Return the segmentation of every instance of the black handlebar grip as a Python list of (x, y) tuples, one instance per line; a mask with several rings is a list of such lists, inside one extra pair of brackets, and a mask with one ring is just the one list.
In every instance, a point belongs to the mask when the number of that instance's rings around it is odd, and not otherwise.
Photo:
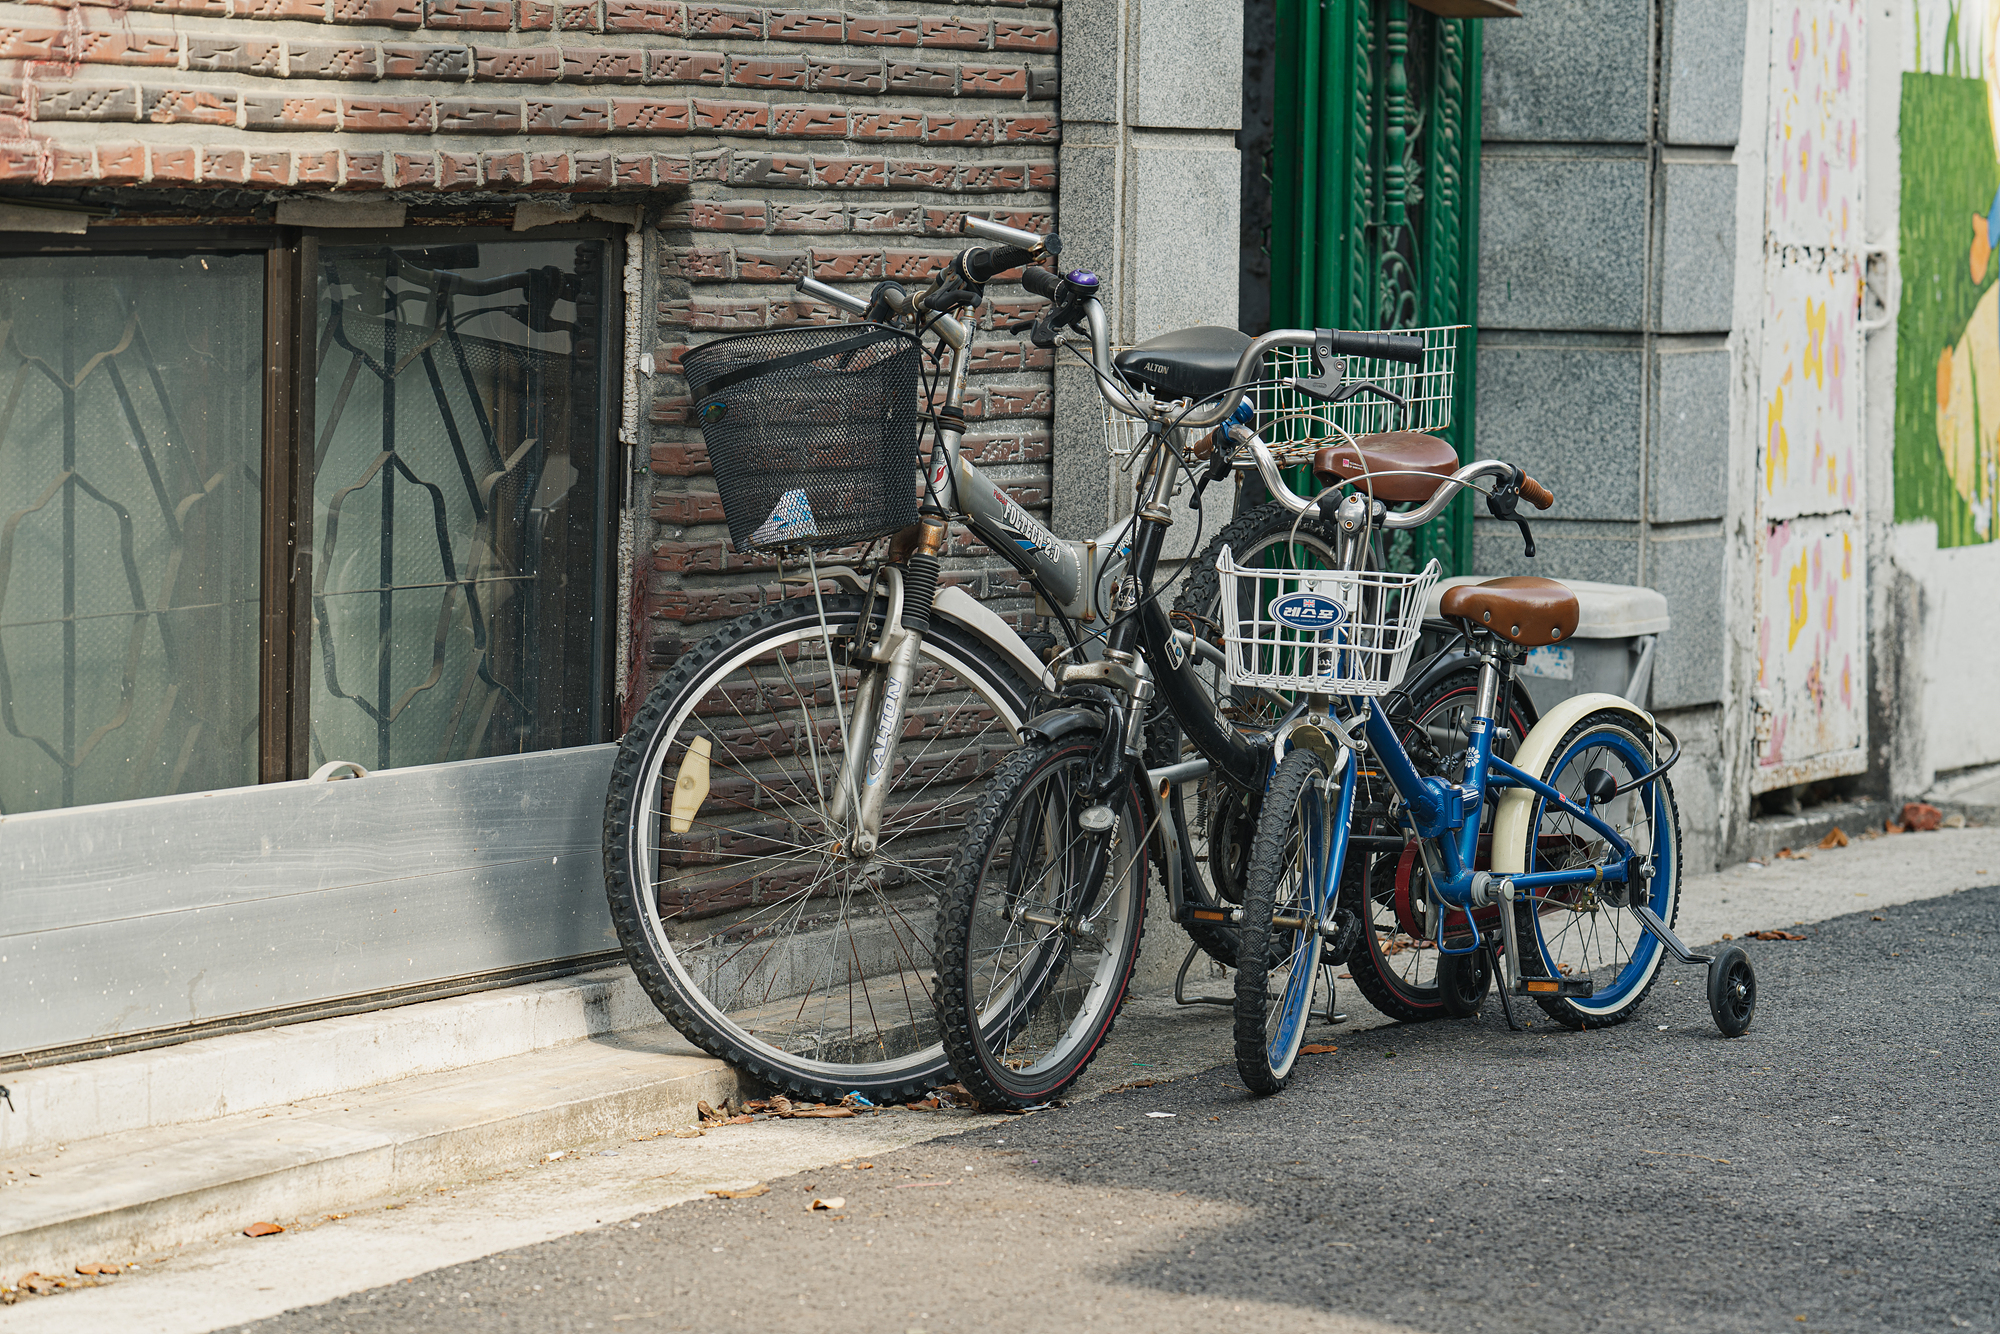
[(966, 279), (973, 284), (983, 284), (1002, 272), (1033, 263), (1036, 257), (1034, 251), (1009, 246), (975, 247), (960, 255), (960, 268)]
[(1331, 353), (1402, 362), (1409, 364), (1422, 364), (1424, 344), (1420, 336), (1400, 335), (1385, 333), (1340, 331), (1328, 331), (1328, 346)]
[(1021, 281), (1024, 288), (1032, 294), (1044, 298), (1053, 299), (1061, 285), (1061, 278), (1050, 270), (1039, 266), (1031, 265), (1024, 269)]

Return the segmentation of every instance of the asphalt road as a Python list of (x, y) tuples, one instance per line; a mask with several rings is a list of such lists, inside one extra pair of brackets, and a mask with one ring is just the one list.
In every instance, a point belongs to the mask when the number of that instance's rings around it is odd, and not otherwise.
[[(257, 1331), (888, 1330), (1521, 1330), (2000, 1330), (2000, 886), (1816, 923), (1801, 943), (1753, 943), (1762, 999), (1751, 1034), (1731, 1043), (1713, 1033), (1697, 970), (1676, 970), (1626, 1027), (1578, 1036), (1541, 1021), (1527, 1033), (1506, 1032), (1492, 1001), (1483, 1020), (1323, 1034), (1339, 1052), (1310, 1058), (1284, 1095), (1252, 1099), (1226, 1067), (880, 1156), (870, 1168), (833, 1167), (774, 1182), (763, 1197), (702, 1202), (447, 1269), (243, 1327)], [(844, 1201), (832, 1211), (808, 1211), (816, 1195)]]

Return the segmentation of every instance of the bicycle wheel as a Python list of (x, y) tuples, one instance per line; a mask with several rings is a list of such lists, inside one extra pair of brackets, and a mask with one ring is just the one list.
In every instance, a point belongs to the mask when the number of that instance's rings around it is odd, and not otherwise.
[(1056, 1097), (1082, 1074), (1115, 1021), (1137, 959), (1149, 870), (1144, 807), (1137, 786), (1124, 782), (1103, 803), (1111, 815), (1109, 845), (1091, 875), (1094, 837), (1078, 821), (1097, 802), (1085, 792), (1098, 740), (1091, 734), (1025, 745), (1001, 765), (973, 811), (941, 910), (938, 1006), (953, 1070), (983, 1107), (1028, 1107)]
[[(648, 697), (619, 749), (606, 806), (605, 873), (612, 916), (628, 960), (657, 1007), (692, 1042), (770, 1084), (818, 1099), (858, 1090), (877, 1101), (907, 1097), (937, 1082), (947, 1066), (930, 1000), (936, 903), (979, 784), (1015, 747), (1032, 691), (974, 634), (940, 617), (931, 622), (912, 687), (875, 855), (852, 861), (838, 852), (847, 834), (826, 815), (845, 754), (842, 718), (851, 724), (859, 671), (828, 662), (827, 643), (839, 665), (856, 632), (862, 598), (827, 598), (824, 632), (813, 598), (790, 599), (733, 621), (692, 649)], [(707, 795), (678, 833), (671, 812), (677, 779), (704, 769)]]
[[(1400, 1022), (1420, 1022), (1445, 1017), (1453, 1012), (1437, 982), (1438, 953), (1430, 944), (1436, 937), (1430, 920), (1435, 907), (1429, 891), (1426, 865), (1413, 839), (1399, 852), (1369, 854), (1365, 871), (1346, 883), (1351, 902), (1360, 910), (1364, 923), (1362, 945), (1349, 957), (1349, 972), (1359, 991), (1381, 1013)], [(1479, 674), (1476, 668), (1450, 675), (1415, 700), (1396, 729), (1419, 772), (1461, 780), (1470, 724), (1477, 704)], [(1365, 765), (1358, 776), (1357, 811), (1375, 812), (1373, 820), (1356, 819), (1356, 832), (1403, 833), (1396, 820), (1403, 801), (1378, 769)], [(1512, 737), (1495, 744), (1496, 755), (1511, 760), (1535, 720), (1517, 685), (1504, 723)]]
[[(1175, 626), (1219, 646), (1221, 641), (1221, 592), (1216, 566), (1221, 550), (1228, 546), (1239, 565), (1335, 568), (1337, 564), (1337, 525), (1314, 516), (1300, 520), (1273, 501), (1239, 515), (1216, 536), (1189, 568), (1187, 581), (1170, 618)], [(1205, 908), (1222, 909), (1242, 904), (1259, 799), (1213, 777), (1178, 785), (1170, 795), (1189, 853), (1183, 876), (1190, 900)], [(1197, 668), (1204, 686), (1227, 718), (1245, 730), (1269, 727), (1290, 705), (1290, 700), (1268, 690), (1232, 686), (1220, 666), (1204, 661)], [(1211, 957), (1228, 968), (1236, 966), (1236, 927), (1199, 922), (1188, 925), (1189, 934)], [(1246, 606), (1260, 595), (1266, 600), (1285, 589), (1276, 582), (1243, 580), (1238, 587)], [(1148, 761), (1156, 768), (1166, 759)]]
[(1297, 748), (1284, 757), (1266, 794), (1252, 853), (1240, 930), (1234, 1013), (1237, 1068), (1251, 1091), (1270, 1095), (1284, 1088), (1303, 1041), (1317, 983), (1322, 940), (1313, 928), (1275, 924), (1276, 916), (1310, 922), (1314, 916), (1314, 887), (1324, 878), (1329, 848), (1327, 803), (1322, 781), (1328, 769), (1315, 753)]
[[(1591, 998), (1536, 996), (1537, 1003), (1556, 1021), (1575, 1029), (1607, 1027), (1629, 1019), (1656, 980), (1666, 951), (1624, 905), (1624, 886), (1583, 884), (1547, 889), (1515, 903), (1516, 925), (1523, 977), (1591, 978), (1596, 986)], [(1630, 713), (1608, 710), (1590, 714), (1565, 733), (1538, 777), (1580, 805), (1587, 804), (1586, 775), (1602, 768), (1621, 785), (1652, 770), (1654, 748), (1650, 735)], [(1668, 780), (1662, 775), (1608, 801), (1596, 813), (1637, 851), (1653, 858), (1654, 874), (1643, 892), (1650, 907), (1670, 926), (1676, 918), (1681, 874), (1678, 811)], [(1602, 865), (1609, 851), (1606, 841), (1570, 813), (1534, 795), (1522, 833), (1521, 864), (1530, 873)]]

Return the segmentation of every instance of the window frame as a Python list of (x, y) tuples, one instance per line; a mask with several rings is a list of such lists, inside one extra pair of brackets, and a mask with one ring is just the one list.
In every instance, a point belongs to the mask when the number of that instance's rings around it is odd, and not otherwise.
[(314, 473), (309, 463), (316, 429), (315, 381), (318, 254), (320, 244), (392, 246), (586, 240), (606, 241), (600, 306), (599, 459), (596, 494), (597, 540), (591, 577), (596, 596), (596, 633), (590, 638), (591, 713), (597, 743), (615, 740), (616, 708), (614, 681), (620, 610), (616, 605), (619, 516), (630, 480), (619, 437), (625, 356), (625, 300), (620, 247), (637, 244), (631, 229), (607, 223), (556, 224), (517, 232), (502, 218), (412, 218), (401, 228), (387, 229), (169, 223), (98, 227), (83, 235), (0, 232), (0, 258), (90, 254), (156, 255), (162, 252), (264, 253), (261, 478), (259, 549), (258, 784), (309, 777), (310, 755), (312, 528)]

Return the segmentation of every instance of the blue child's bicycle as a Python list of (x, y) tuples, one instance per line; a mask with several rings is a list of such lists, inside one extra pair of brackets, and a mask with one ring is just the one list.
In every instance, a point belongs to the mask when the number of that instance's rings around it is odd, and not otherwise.
[[(1468, 1013), (1495, 981), (1511, 1027), (1516, 999), (1532, 999), (1555, 1021), (1576, 1029), (1612, 1026), (1632, 1017), (1668, 956), (1707, 966), (1710, 1012), (1724, 1035), (1739, 1036), (1751, 1023), (1757, 983), (1748, 956), (1733, 944), (1711, 957), (1693, 953), (1673, 932), (1681, 881), (1679, 820), (1667, 772), (1680, 755), (1676, 738), (1643, 708), (1608, 693), (1577, 696), (1544, 714), (1507, 761), (1495, 753), (1500, 688), (1531, 649), (1568, 640), (1580, 616), (1576, 595), (1552, 579), (1510, 578), (1452, 587), (1438, 607), (1480, 662), (1479, 690), (1461, 753), (1418, 770), (1382, 703), (1406, 672), (1438, 566), (1413, 574), (1384, 572), (1369, 556), (1385, 531), (1418, 527), (1437, 515), (1460, 488), (1487, 481), (1489, 509), (1511, 520), (1522, 496), (1546, 509), (1554, 497), (1510, 464), (1490, 461), (1398, 480), (1432, 489), (1429, 498), (1409, 513), (1390, 512), (1380, 499), (1382, 474), (1360, 475), (1318, 499), (1278, 496), (1292, 508), (1333, 507), (1342, 547), (1336, 569), (1241, 569), (1223, 553), (1222, 627), (1228, 674), (1237, 685), (1285, 694), (1296, 701), (1278, 728), (1277, 764), (1256, 829), (1238, 924), (1235, 1032), (1238, 1066), (1249, 1087), (1268, 1094), (1284, 1087), (1305, 1037), (1323, 952), (1354, 916), (1339, 909), (1363, 877), (1344, 874), (1362, 764), (1389, 781), (1389, 824), (1402, 830), (1414, 854), (1397, 899), (1396, 939), (1406, 948), (1436, 950), (1439, 989)], [(1239, 425), (1239, 444), (1260, 445)]]

